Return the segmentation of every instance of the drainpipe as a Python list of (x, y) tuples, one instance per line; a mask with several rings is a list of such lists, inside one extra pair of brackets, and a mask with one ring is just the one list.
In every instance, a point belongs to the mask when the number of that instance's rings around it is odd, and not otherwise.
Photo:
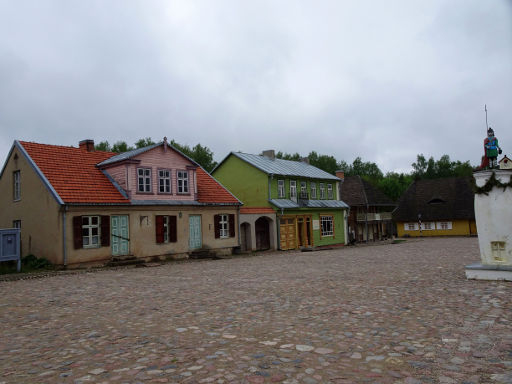
[(62, 209), (62, 217), (63, 237), (62, 241), (63, 253), (63, 264), (66, 268), (67, 264), (67, 257), (66, 238), (66, 213), (68, 209), (68, 208), (65, 204)]

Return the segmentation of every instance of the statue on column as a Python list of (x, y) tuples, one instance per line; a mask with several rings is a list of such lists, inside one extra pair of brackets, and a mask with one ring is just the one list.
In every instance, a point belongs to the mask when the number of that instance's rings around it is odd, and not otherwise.
[(499, 147), (498, 140), (494, 135), (493, 129), (490, 126), (487, 131), (487, 136), (484, 140), (484, 147), (485, 155), (482, 162), (482, 167), (497, 168), (497, 160), (498, 154), (501, 154), (502, 152), (501, 148)]

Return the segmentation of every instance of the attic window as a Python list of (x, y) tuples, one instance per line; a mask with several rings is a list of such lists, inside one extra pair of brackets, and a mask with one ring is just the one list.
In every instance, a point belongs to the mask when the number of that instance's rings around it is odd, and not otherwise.
[(442, 204), (446, 202), (446, 201), (442, 199), (439, 197), (435, 197), (431, 199), (428, 203), (429, 204)]

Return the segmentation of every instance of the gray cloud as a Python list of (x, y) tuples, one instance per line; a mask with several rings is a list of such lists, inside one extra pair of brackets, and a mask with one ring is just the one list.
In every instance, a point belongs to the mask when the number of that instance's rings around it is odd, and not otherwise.
[(71, 1), (0, 1), (0, 156), (4, 158), (14, 139), (75, 146), (83, 138), (114, 141), (121, 139), (131, 143), (148, 135), (157, 140), (165, 135), (182, 143), (208, 145), (220, 160), (232, 149), (255, 153), (268, 148), (305, 154), (313, 150), (350, 162), (357, 156), (377, 162), (383, 170), (408, 170), (419, 152), (437, 158), (446, 153), (453, 159), (479, 164), (485, 132), (484, 104), (488, 104), (490, 125), (494, 127), (506, 153), (512, 153), (512, 65), (512, 7), (509, 1), (398, 1), (382, 3), (370, 1), (347, 2), (333, 1), (308, 2), (282, 1), (243, 2), (225, 1), (145, 1), (135, 2)]

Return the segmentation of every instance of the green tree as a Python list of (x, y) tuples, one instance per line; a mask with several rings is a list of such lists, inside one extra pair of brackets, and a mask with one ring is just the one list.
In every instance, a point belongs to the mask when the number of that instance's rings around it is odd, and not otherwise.
[(382, 179), (378, 181), (377, 186), (381, 191), (393, 200), (396, 201), (400, 198), (407, 188), (409, 187), (413, 180), (413, 176), (408, 174), (392, 172), (388, 172)]
[(149, 137), (145, 137), (147, 138), (142, 138), (135, 142), (135, 148), (141, 148), (155, 144), (155, 142)]
[(282, 151), (278, 151), (276, 155), (276, 158), (281, 159), (295, 161), (301, 161), (302, 159), (301, 155), (298, 153), (291, 154), (280, 152)]
[(309, 163), (314, 166), (327, 172), (334, 175), (338, 167), (339, 169), (337, 160), (332, 156), (326, 155), (319, 155), (313, 150), (308, 156)]
[(111, 150), (112, 152), (119, 153), (127, 152), (132, 150), (135, 148), (128, 146), (128, 144), (124, 141), (118, 141), (112, 145)]
[(110, 144), (107, 142), (109, 141), (103, 141), (95, 145), (95, 150), (100, 151), (111, 152), (112, 150)]
[(202, 166), (207, 172), (211, 172), (217, 164), (213, 158), (214, 154), (208, 147), (198, 144), (191, 148), (187, 145), (178, 144), (175, 140), (171, 140), (171, 145), (187, 156), (189, 157)]

